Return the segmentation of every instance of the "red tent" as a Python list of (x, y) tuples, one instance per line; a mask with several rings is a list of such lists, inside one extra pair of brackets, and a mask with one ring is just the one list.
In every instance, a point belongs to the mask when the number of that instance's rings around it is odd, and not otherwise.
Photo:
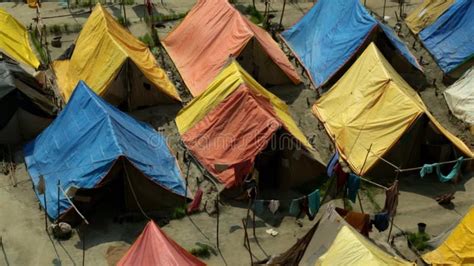
[(119, 266), (132, 265), (136, 266), (141, 265), (165, 265), (169, 266), (174, 265), (178, 266), (185, 265), (205, 265), (205, 264), (192, 255), (167, 236), (160, 229), (153, 221), (149, 221), (145, 228), (141, 234), (117, 265)]

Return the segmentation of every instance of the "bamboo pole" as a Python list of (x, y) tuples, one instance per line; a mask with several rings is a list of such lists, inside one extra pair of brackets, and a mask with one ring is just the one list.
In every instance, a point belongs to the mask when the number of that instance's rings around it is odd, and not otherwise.
[(282, 9), (281, 16), (279, 23), (279, 27), (281, 30), (282, 26), (282, 23), (283, 19), (286, 6), (286, 0), (284, 0)]

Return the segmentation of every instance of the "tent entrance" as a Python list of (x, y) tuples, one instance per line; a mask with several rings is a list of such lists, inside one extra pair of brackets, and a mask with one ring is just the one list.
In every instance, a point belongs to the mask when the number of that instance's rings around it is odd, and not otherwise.
[[(442, 133), (438, 131), (425, 114), (411, 126), (383, 158), (402, 169), (421, 166), (425, 164), (430, 164), (458, 159), (462, 154)], [(396, 175), (395, 169), (385, 162), (380, 159), (367, 174), (369, 177), (385, 178), (389, 178), (393, 179)], [(449, 171), (452, 165), (441, 166), (441, 170)], [(419, 175), (419, 171), (403, 173), (405, 175)]]
[[(126, 158), (120, 158), (115, 163), (107, 175), (98, 186), (92, 189), (79, 189), (73, 199), (73, 202), (86, 217), (103, 217), (105, 214), (107, 217), (141, 219), (145, 216), (141, 213), (140, 206), (149, 217), (162, 217), (167, 215), (178, 206), (184, 204), (184, 198), (177, 195), (167, 190), (161, 186), (153, 182), (135, 167)], [(80, 218), (73, 209), (70, 209), (61, 216), (60, 220), (70, 223), (74, 225), (81, 222)]]
[(123, 64), (111, 83), (110, 83), (104, 96), (103, 96), (107, 101), (123, 110), (134, 110), (161, 104), (172, 104), (177, 102), (167, 95), (160, 91), (153, 83), (149, 81), (132, 60), (127, 59)]
[(241, 66), (264, 87), (269, 86), (293, 83), (284, 72), (277, 65), (269, 56), (258, 41), (252, 37), (243, 50), (240, 54), (236, 59)]
[(284, 130), (281, 129), (275, 133), (265, 149), (255, 158), (255, 168), (259, 174), (259, 194), (262, 198), (269, 199), (290, 199), (302, 193), (309, 193), (313, 189), (318, 186), (323, 179), (319, 178), (324, 171), (323, 166), (319, 164), (303, 146), (292, 136)]

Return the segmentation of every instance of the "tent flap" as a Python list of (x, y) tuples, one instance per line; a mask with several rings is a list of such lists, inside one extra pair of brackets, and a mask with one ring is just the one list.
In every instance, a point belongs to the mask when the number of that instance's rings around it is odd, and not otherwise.
[(191, 254), (166, 235), (153, 221), (149, 221), (143, 231), (124, 256), (117, 264), (119, 266), (141, 266), (156, 265), (179, 266), (185, 265), (194, 266), (203, 266), (205, 264)]
[(0, 7), (0, 51), (4, 51), (8, 55), (20, 62), (28, 65), (36, 69), (41, 64), (33, 51), (30, 46), (28, 32), (24, 26), (11, 15)]

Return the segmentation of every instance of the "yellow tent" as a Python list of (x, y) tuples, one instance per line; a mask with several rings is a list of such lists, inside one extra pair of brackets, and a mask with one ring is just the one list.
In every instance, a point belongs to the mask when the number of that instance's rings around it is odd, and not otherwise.
[(436, 249), (422, 256), (423, 260), (432, 265), (474, 265), (474, 206), (469, 211), (444, 242)]
[(29, 41), (28, 33), (25, 27), (12, 16), (4, 10), (0, 8), (0, 51), (4, 51), (8, 55), (20, 62), (31, 66), (35, 69), (39, 67), (40, 63), (30, 46)]
[(414, 9), (412, 13), (405, 19), (406, 24), (414, 34), (418, 34), (421, 31), (426, 27), (430, 25), (450, 7), (454, 2), (454, 0), (425, 0), (424, 2)]
[(348, 225), (343, 225), (338, 232), (336, 237), (327, 251), (316, 261), (315, 265), (358, 265), (362, 266), (369, 265), (415, 265), (412, 263), (404, 260), (398, 257), (390, 255), (361, 235)]
[[(441, 126), (429, 112), (419, 96), (400, 76), (383, 56), (376, 46), (372, 42), (357, 60), (345, 74), (327, 93), (317, 100), (312, 109), (314, 114), (322, 121), (329, 135), (333, 140), (341, 156), (345, 159), (356, 174), (363, 175), (369, 171), (374, 165), (392, 149), (407, 131), (413, 132), (415, 123), (423, 117), (427, 118), (434, 128), (447, 138), (456, 148), (468, 157), (473, 157), (473, 153), (464, 143)], [(412, 148), (415, 144), (406, 144), (407, 148), (398, 155), (397, 159), (413, 161), (408, 157), (417, 150)], [(418, 138), (413, 137), (406, 141), (414, 141)]]
[(147, 46), (136, 38), (120, 25), (101, 5), (97, 4), (84, 26), (75, 44), (74, 52), (69, 60), (55, 61), (53, 65), (60, 91), (65, 101), (67, 102), (79, 80), (83, 80), (98, 94), (105, 98), (110, 102), (117, 105), (123, 103), (127, 97), (132, 108), (157, 104), (174, 100), (181, 101), (176, 89), (169, 79), (165, 71), (159, 67), (153, 55)]

